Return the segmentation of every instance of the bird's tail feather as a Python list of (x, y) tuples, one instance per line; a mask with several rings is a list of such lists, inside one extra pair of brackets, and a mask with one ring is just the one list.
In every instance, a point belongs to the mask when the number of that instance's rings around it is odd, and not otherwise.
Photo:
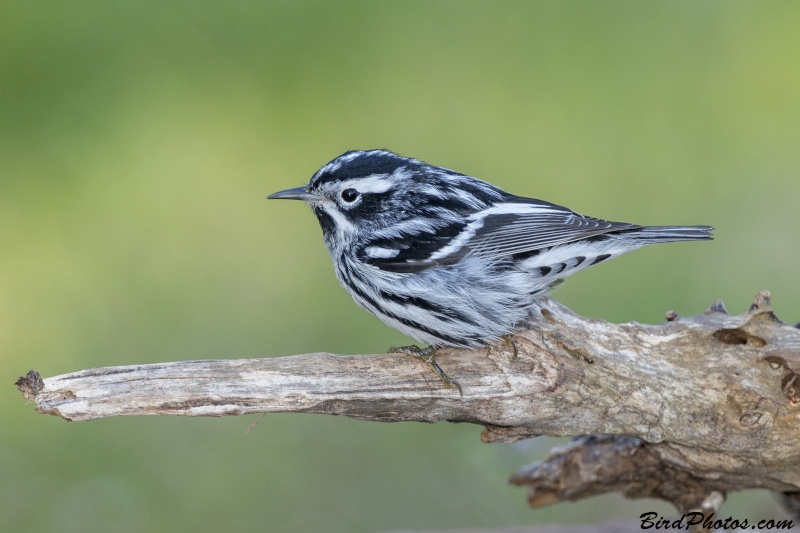
[(713, 240), (712, 232), (715, 228), (708, 226), (649, 226), (641, 229), (625, 232), (624, 236), (638, 240), (643, 240), (654, 243), (702, 240)]

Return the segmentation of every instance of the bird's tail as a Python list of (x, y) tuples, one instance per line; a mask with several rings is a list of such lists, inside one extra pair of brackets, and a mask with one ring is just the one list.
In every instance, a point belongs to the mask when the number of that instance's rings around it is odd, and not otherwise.
[(701, 240), (713, 240), (712, 232), (715, 228), (708, 226), (649, 226), (638, 230), (634, 230), (624, 233), (625, 237), (633, 239), (647, 241), (643, 244)]

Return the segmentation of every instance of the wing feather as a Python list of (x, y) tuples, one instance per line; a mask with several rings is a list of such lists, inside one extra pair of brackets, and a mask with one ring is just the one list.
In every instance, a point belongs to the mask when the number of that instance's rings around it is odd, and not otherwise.
[(460, 219), (428, 231), (423, 231), (412, 234), (400, 233), (393, 237), (382, 236), (379, 240), (371, 241), (362, 251), (370, 246), (398, 251), (390, 257), (370, 257), (361, 252), (362, 260), (383, 270), (395, 272), (419, 272), (432, 268), (455, 264), (468, 255), (489, 259), (501, 258), (551, 247), (576, 241), (607, 233), (641, 229), (638, 225), (614, 222), (584, 216), (560, 206), (522, 198), (516, 200), (495, 204), (485, 209), (477, 211), (466, 219)]
[(561, 211), (506, 213), (488, 216), (483, 226), (475, 234), (468, 244), (474, 254), (483, 257), (499, 257), (532, 251), (568, 243), (607, 233), (638, 229), (642, 226), (613, 222), (584, 216), (565, 209)]

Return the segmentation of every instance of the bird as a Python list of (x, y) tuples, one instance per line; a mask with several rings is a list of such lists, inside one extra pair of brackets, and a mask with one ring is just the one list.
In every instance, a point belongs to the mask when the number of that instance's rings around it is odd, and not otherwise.
[(513, 195), (483, 180), (382, 149), (346, 151), (317, 170), (306, 185), (273, 193), (267, 199), (304, 200), (316, 215), (338, 279), (357, 304), (387, 324), (428, 347), (407, 346), (388, 350), (394, 353), (404, 353), (424, 360), (448, 389), (455, 385), (463, 396), (462, 386), (441, 369), (434, 356), (443, 347), (475, 348), (502, 339), (513, 346), (515, 358), (518, 350), (512, 334), (529, 315), (530, 308), (563, 278), (649, 244), (713, 239), (711, 226), (644, 226), (593, 218), (543, 200)]

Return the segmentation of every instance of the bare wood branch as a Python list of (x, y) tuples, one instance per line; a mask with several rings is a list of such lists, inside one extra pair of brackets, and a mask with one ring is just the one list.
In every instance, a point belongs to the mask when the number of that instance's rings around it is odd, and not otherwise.
[(730, 486), (739, 482), (722, 475), (707, 479), (701, 473), (697, 474), (662, 459), (657, 446), (632, 437), (606, 435), (578, 437), (565, 446), (554, 448), (547, 459), (524, 467), (510, 478), (512, 484), (529, 486), (529, 502), (532, 507), (539, 507), (562, 501), (573, 501), (610, 492), (618, 492), (630, 498), (655, 498), (670, 501), (683, 513), (693, 510), (701, 510), (705, 513), (717, 512)]
[[(403, 355), (344, 356), (321, 353), (269, 359), (191, 361), (84, 370), (43, 380), (33, 372), (16, 383), (25, 396), (35, 402), (37, 411), (77, 421), (113, 416), (156, 415), (220, 416), (267, 412), (304, 412), (333, 414), (374, 421), (470, 422), (485, 425), (484, 442), (507, 442), (540, 435), (562, 436), (611, 435), (630, 437), (588, 439), (513, 480), (533, 486), (533, 504), (587, 496), (607, 486), (631, 496), (660, 496), (682, 509), (701, 508), (714, 501), (713, 495), (749, 488), (766, 488), (781, 492), (800, 492), (800, 331), (776, 319), (766, 292), (759, 294), (748, 312), (730, 317), (721, 302), (715, 302), (706, 313), (685, 319), (669, 311), (667, 323), (657, 325), (615, 324), (580, 317), (552, 299), (542, 299), (516, 338), (520, 356), (513, 360), (509, 345), (502, 343), (476, 350), (442, 349), (436, 357), (440, 365), (463, 385), (464, 396), (444, 387), (422, 362)], [(563, 466), (578, 464), (594, 470), (593, 479), (565, 476)]]

